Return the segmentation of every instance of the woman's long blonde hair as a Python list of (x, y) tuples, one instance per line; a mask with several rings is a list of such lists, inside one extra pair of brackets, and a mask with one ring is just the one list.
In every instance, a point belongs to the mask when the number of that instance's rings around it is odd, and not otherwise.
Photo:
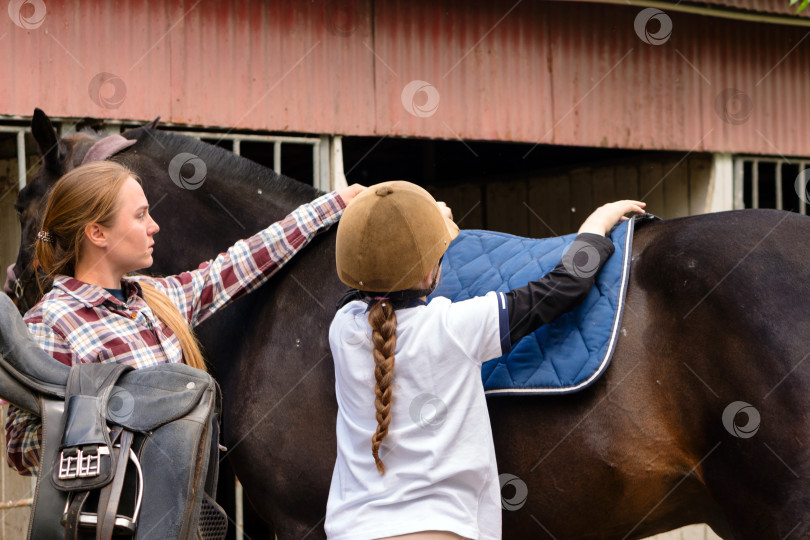
[[(114, 223), (118, 210), (118, 195), (124, 182), (131, 177), (140, 182), (136, 174), (123, 165), (110, 161), (103, 161), (85, 164), (70, 171), (57, 181), (48, 197), (41, 229), (50, 234), (52, 241), (37, 240), (35, 252), (39, 267), (44, 270), (50, 279), (58, 275), (75, 276), (76, 263), (81, 255), (80, 251), (86, 225), (94, 222), (108, 227)], [(193, 367), (205, 370), (205, 364), (199, 343), (186, 320), (169, 298), (146, 280), (139, 280), (139, 284), (147, 304), (155, 315), (176, 334), (181, 344), (185, 363)]]

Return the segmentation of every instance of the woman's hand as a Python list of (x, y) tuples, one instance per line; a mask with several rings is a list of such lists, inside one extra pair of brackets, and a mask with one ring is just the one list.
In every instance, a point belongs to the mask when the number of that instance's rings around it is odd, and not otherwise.
[(359, 184), (353, 184), (336, 192), (339, 193), (338, 194), (347, 206), (351, 203), (351, 202), (356, 196), (367, 188)]
[(630, 200), (615, 201), (617, 202), (608, 203), (596, 209), (583, 223), (579, 230), (579, 233), (592, 233), (604, 236), (613, 226), (628, 219), (624, 215), (631, 212), (638, 213), (644, 213), (645, 202)]

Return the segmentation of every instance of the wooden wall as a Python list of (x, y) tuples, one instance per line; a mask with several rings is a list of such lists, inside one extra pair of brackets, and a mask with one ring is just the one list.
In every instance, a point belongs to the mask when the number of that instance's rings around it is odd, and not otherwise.
[[(18, 193), (18, 173), (17, 144), (16, 133), (0, 133), (0, 287), (5, 281), (7, 267), (15, 261), (18, 253), (20, 238), (19, 221), (13, 206)], [(25, 139), (26, 157), (26, 169), (29, 176), (39, 168), (39, 158), (36, 148), (36, 144), (31, 135), (27, 134)]]
[(539, 172), (518, 177), (488, 179), (484, 182), (473, 179), (469, 182), (451, 187), (428, 188), (437, 199), (445, 201), (453, 210), (455, 218), (462, 228), (480, 228), (531, 237), (557, 236), (575, 232), (584, 219), (597, 207), (607, 202), (622, 199), (638, 199), (646, 201), (648, 211), (664, 218), (680, 217), (703, 212), (708, 195), (712, 161), (712, 154), (693, 154), (684, 159), (681, 153), (656, 153), (642, 157), (608, 161), (590, 166)]

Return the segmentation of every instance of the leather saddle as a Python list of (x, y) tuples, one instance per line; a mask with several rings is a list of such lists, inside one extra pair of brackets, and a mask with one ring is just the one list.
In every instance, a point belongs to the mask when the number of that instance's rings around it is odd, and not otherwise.
[(106, 540), (111, 538), (222, 539), (227, 531), (227, 517), (215, 501), (218, 466), (218, 415), (220, 403), (219, 387), (207, 373), (182, 364), (165, 364), (136, 370), (123, 364), (84, 364), (68, 367), (50, 357), (38, 347), (9, 297), (0, 292), (0, 398), (42, 417), (42, 445), (38, 478), (28, 537), (35, 540), (96, 538)]

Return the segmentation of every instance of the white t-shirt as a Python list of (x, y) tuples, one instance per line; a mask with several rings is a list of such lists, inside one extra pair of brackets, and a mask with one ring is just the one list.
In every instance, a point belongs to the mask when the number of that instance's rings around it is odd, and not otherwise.
[(482, 362), (503, 355), (502, 343), (509, 347), (505, 300), (502, 293), (491, 293), (455, 304), (445, 298), (434, 298), (429, 304), (397, 310), (397, 337), (393, 383), (391, 423), (378, 453), (387, 470), (383, 476), (377, 471), (371, 450), (371, 439), (376, 430), (375, 384), (370, 325), (365, 302), (351, 302), (338, 311), (330, 327), (329, 339), (335, 365), (338, 406), (337, 429), (338, 452), (330, 490), (324, 529), (331, 540), (367, 540), (429, 530), (450, 531), (469, 539), (501, 539), (501, 502), (493, 439), (481, 377)]

